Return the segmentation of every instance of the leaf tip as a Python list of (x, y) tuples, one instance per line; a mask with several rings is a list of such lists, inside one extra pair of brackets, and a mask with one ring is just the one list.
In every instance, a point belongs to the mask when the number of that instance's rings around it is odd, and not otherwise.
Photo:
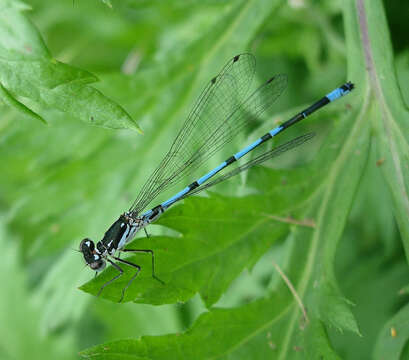
[(123, 127), (136, 131), (138, 134), (143, 135), (144, 135), (144, 133), (143, 131), (133, 119), (129, 117), (128, 121), (127, 121), (125, 126)]

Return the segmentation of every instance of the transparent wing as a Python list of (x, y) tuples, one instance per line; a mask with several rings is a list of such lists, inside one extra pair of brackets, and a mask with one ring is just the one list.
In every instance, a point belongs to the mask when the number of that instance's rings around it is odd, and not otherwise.
[(255, 58), (250, 54), (240, 54), (230, 60), (218, 75), (211, 80), (200, 96), (167, 154), (145, 183), (130, 210), (139, 213), (159, 194), (178, 182), (190, 173), (196, 169), (222, 147), (229, 142), (251, 121), (258, 118), (279, 96), (286, 87), (286, 77), (282, 75), (274, 77), (257, 89), (254, 93), (247, 97), (248, 90), (254, 76), (255, 68)]
[(281, 155), (307, 142), (312, 139), (315, 135), (315, 133), (309, 133), (293, 139), (292, 140), (277, 147), (256, 157), (244, 164), (224, 174), (219, 176), (213, 180), (203, 185), (188, 193), (184, 198), (191, 196), (220, 183), (232, 177), (237, 175), (242, 172), (247, 170), (252, 167), (260, 164), (268, 160)]

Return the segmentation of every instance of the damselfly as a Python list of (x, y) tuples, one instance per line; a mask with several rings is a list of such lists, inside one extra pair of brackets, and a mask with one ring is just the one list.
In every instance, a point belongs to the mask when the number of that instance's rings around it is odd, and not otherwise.
[(144, 229), (147, 236), (146, 226), (155, 221), (174, 204), (182, 199), (197, 193), (267, 160), (277, 156), (308, 141), (314, 134), (308, 134), (298, 137), (259, 156), (234, 169), (209, 181), (214, 176), (262, 144), (317, 110), (347, 94), (355, 87), (349, 82), (334, 90), (307, 108), (267, 133), (238, 152), (167, 200), (147, 211), (143, 212), (155, 198), (190, 174), (242, 131), (244, 127), (260, 117), (284, 91), (287, 83), (286, 75), (277, 75), (271, 78), (253, 92), (248, 94), (255, 71), (255, 58), (250, 54), (240, 54), (231, 59), (216, 77), (211, 80), (200, 95), (194, 107), (164, 158), (145, 183), (130, 209), (119, 217), (106, 232), (102, 240), (96, 243), (87, 238), (81, 241), (80, 249), (87, 265), (98, 273), (104, 269), (107, 261), (120, 272), (100, 288), (98, 296), (105, 287), (121, 277), (124, 271), (115, 261), (134, 268), (135, 273), (123, 289), (120, 301), (122, 301), (126, 290), (141, 270), (140, 266), (114, 255), (118, 252), (146, 253), (152, 257), (152, 277), (161, 282), (156, 276), (154, 252), (149, 249), (124, 249), (125, 245), (131, 241), (139, 230)]

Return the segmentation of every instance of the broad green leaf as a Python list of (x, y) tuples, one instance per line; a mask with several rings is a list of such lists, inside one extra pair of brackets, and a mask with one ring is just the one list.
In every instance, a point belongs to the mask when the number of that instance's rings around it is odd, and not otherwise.
[[(98, 359), (107, 359), (115, 357), (144, 357), (148, 359), (204, 359), (245, 359), (250, 357), (254, 359), (262, 359), (268, 355), (273, 356), (278, 349), (279, 344), (275, 344), (268, 329), (288, 311), (287, 302), (288, 292), (279, 294), (275, 293), (269, 298), (264, 299), (233, 309), (213, 308), (199, 317), (192, 328), (182, 334), (174, 334), (161, 337), (143, 337), (137, 340), (123, 340), (94, 347), (80, 353), (84, 358), (91, 357)], [(242, 345), (247, 342), (249, 336), (257, 338), (257, 352), (243, 352)], [(179, 344), (183, 344), (182, 349)]]
[[(133, 340), (122, 340), (93, 347), (81, 353), (84, 358), (93, 357), (100, 359), (106, 359), (118, 357), (136, 356), (145, 357), (149, 359), (189, 359), (193, 357), (197, 359), (263, 359), (267, 358), (304, 359), (314, 359), (318, 358), (339, 359), (336, 354), (331, 348), (323, 326), (315, 319), (311, 322), (306, 323), (293, 301), (293, 297), (286, 286), (281, 281), (278, 288), (267, 297), (236, 308), (221, 308), (213, 307), (199, 317), (191, 328), (183, 334), (175, 334), (158, 337), (144, 337)], [(297, 335), (292, 344), (288, 346), (286, 336), (285, 327), (292, 313), (297, 314)], [(295, 249), (299, 247), (293, 238), (290, 242)]]
[[(52, 58), (38, 31), (23, 13), (29, 7), (18, 1), (0, 0), (0, 82), (3, 88), (3, 97), (8, 105), (12, 106), (36, 119), (43, 119), (36, 113), (51, 109), (57, 109), (91, 124), (111, 128), (131, 128), (139, 131), (138, 126), (124, 109), (88, 84), (98, 80), (95, 76), (86, 71), (69, 66)], [(31, 106), (39, 110), (32, 110)]]

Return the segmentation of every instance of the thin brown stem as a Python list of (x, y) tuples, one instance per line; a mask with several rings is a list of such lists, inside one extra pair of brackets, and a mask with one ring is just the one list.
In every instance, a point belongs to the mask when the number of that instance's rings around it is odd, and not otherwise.
[(273, 261), (273, 265), (277, 271), (288, 287), (295, 299), (302, 312), (305, 321), (305, 325), (309, 323), (309, 319), (307, 315), (306, 309), (302, 302), (302, 301), (293, 285), (289, 279), (281, 269), (278, 264)]

